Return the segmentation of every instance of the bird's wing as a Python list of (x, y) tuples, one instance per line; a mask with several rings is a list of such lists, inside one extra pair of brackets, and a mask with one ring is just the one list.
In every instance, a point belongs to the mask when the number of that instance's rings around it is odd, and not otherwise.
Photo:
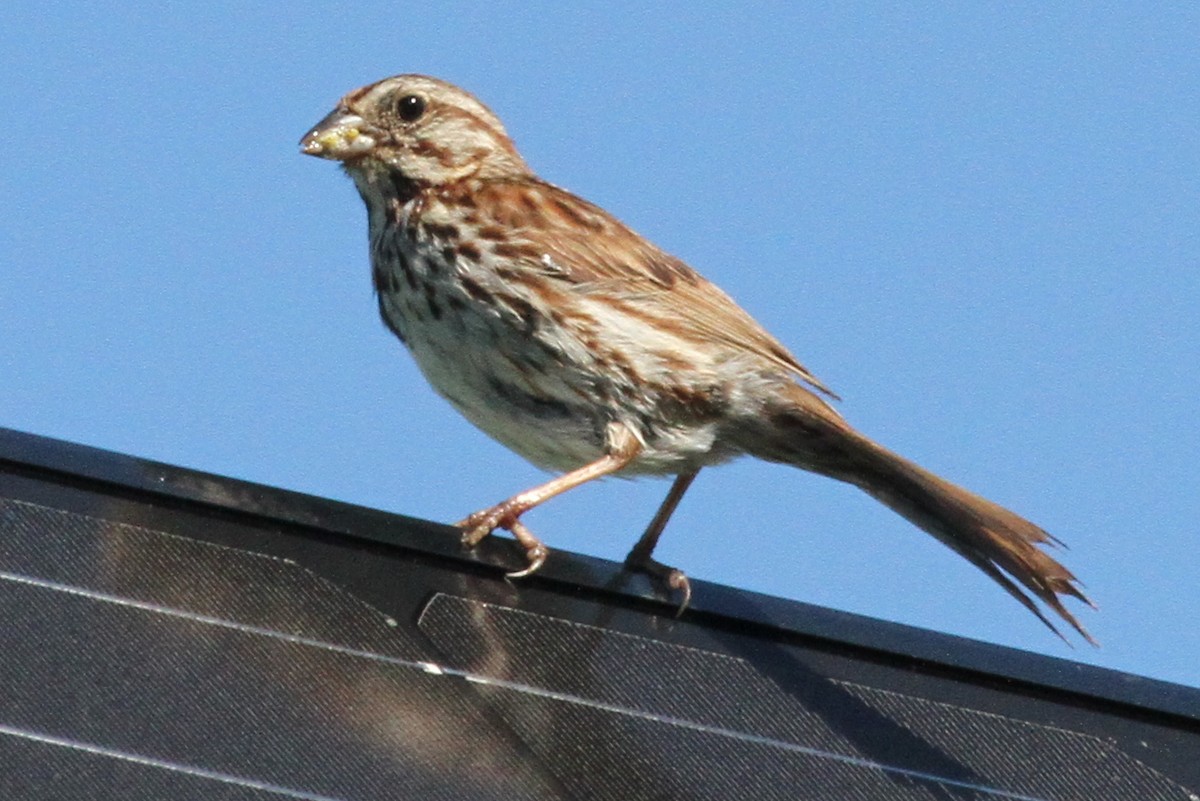
[(538, 202), (525, 208), (540, 207), (536, 221), (527, 218), (525, 222), (539, 228), (541, 235), (528, 239), (537, 242), (539, 253), (529, 252), (528, 257), (543, 274), (591, 292), (610, 293), (615, 300), (631, 303), (671, 323), (681, 332), (698, 340), (715, 342), (762, 357), (799, 377), (807, 384), (833, 399), (838, 397), (728, 295), (681, 260), (667, 254), (598, 207), (559, 188), (539, 181), (527, 188)]

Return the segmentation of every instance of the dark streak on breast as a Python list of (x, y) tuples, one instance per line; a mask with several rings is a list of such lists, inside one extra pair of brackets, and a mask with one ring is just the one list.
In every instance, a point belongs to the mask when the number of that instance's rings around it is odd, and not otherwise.
[(389, 171), (388, 175), (392, 185), (393, 201), (396, 208), (406, 203), (417, 195), (419, 191), (419, 187), (413, 182), (405, 177), (397, 171)]
[(459, 231), (457, 227), (451, 224), (426, 223), (423, 227), (426, 233), (435, 239), (450, 240), (458, 239)]
[(531, 303), (520, 297), (511, 295), (496, 296), (499, 301), (510, 308), (517, 316), (521, 322), (526, 333), (532, 335), (537, 331), (542, 322), (542, 316)]
[(442, 309), (437, 299), (433, 283), (426, 283), (424, 286), (424, 292), (426, 303), (434, 320), (440, 320), (442, 316)]
[(535, 417), (543, 419), (568, 419), (573, 417), (577, 414), (571, 406), (558, 400), (549, 400), (544, 397), (536, 396), (512, 384), (502, 381), (494, 376), (487, 376), (487, 384), (496, 397), (514, 407)]
[(410, 263), (408, 259), (402, 251), (398, 249), (393, 254), (406, 282), (411, 290), (416, 291), (418, 284), (417, 279)]
[(471, 278), (463, 276), (460, 280), (462, 287), (473, 300), (482, 303), (491, 303), (492, 297), (478, 282)]

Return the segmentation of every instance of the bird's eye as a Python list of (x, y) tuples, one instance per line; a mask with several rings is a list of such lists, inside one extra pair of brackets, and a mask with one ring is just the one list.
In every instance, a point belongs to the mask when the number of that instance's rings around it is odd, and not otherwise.
[(426, 101), (422, 97), (410, 94), (401, 97), (397, 103), (397, 112), (401, 119), (408, 122), (412, 122), (420, 118), (426, 108)]

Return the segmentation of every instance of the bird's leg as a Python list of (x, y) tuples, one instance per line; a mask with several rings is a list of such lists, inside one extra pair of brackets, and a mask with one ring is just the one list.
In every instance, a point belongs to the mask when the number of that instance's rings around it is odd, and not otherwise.
[(670, 589), (681, 592), (682, 598), (677, 614), (681, 614), (689, 605), (691, 597), (690, 583), (683, 572), (650, 558), (666, 525), (684, 495), (699, 472), (698, 468), (677, 476), (664, 500), (644, 533), (631, 550), (625, 560), (626, 567), (632, 570), (645, 573), (665, 583)]
[(524, 513), (550, 499), (587, 482), (619, 471), (635, 459), (642, 449), (641, 443), (625, 425), (614, 422), (607, 427), (605, 441), (607, 453), (597, 460), (516, 495), (492, 507), (476, 512), (455, 525), (464, 530), (463, 545), (471, 549), (499, 527), (511, 531), (526, 553), (527, 568), (507, 574), (512, 578), (526, 577), (540, 568), (548, 553), (546, 547), (518, 520)]

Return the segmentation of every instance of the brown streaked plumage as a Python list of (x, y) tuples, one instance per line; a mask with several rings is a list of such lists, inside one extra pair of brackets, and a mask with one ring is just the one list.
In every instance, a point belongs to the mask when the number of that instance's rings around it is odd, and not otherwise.
[(479, 428), (534, 463), (562, 475), (463, 520), (464, 542), (472, 547), (498, 527), (511, 531), (527, 552), (527, 567), (509, 575), (524, 576), (540, 567), (548, 551), (519, 520), (525, 511), (582, 483), (611, 474), (677, 476), (667, 497), (626, 563), (663, 578), (688, 601), (690, 590), (684, 574), (653, 561), (652, 551), (671, 513), (700, 469), (744, 454), (789, 464), (859, 486), (975, 564), (1057, 633), (1038, 600), (1092, 641), (1062, 600), (1069, 596), (1090, 604), (1070, 572), (1041, 549), (1058, 542), (1039, 527), (998, 505), (938, 477), (857, 433), (825, 399), (834, 395), (783, 346), (720, 289), (594, 205), (538, 178), (519, 155), (498, 118), (472, 95), (441, 80), (404, 74), (353, 91), (301, 141), (303, 153), (341, 161), (367, 206), (373, 280), (383, 321), (407, 346), (432, 386)]

